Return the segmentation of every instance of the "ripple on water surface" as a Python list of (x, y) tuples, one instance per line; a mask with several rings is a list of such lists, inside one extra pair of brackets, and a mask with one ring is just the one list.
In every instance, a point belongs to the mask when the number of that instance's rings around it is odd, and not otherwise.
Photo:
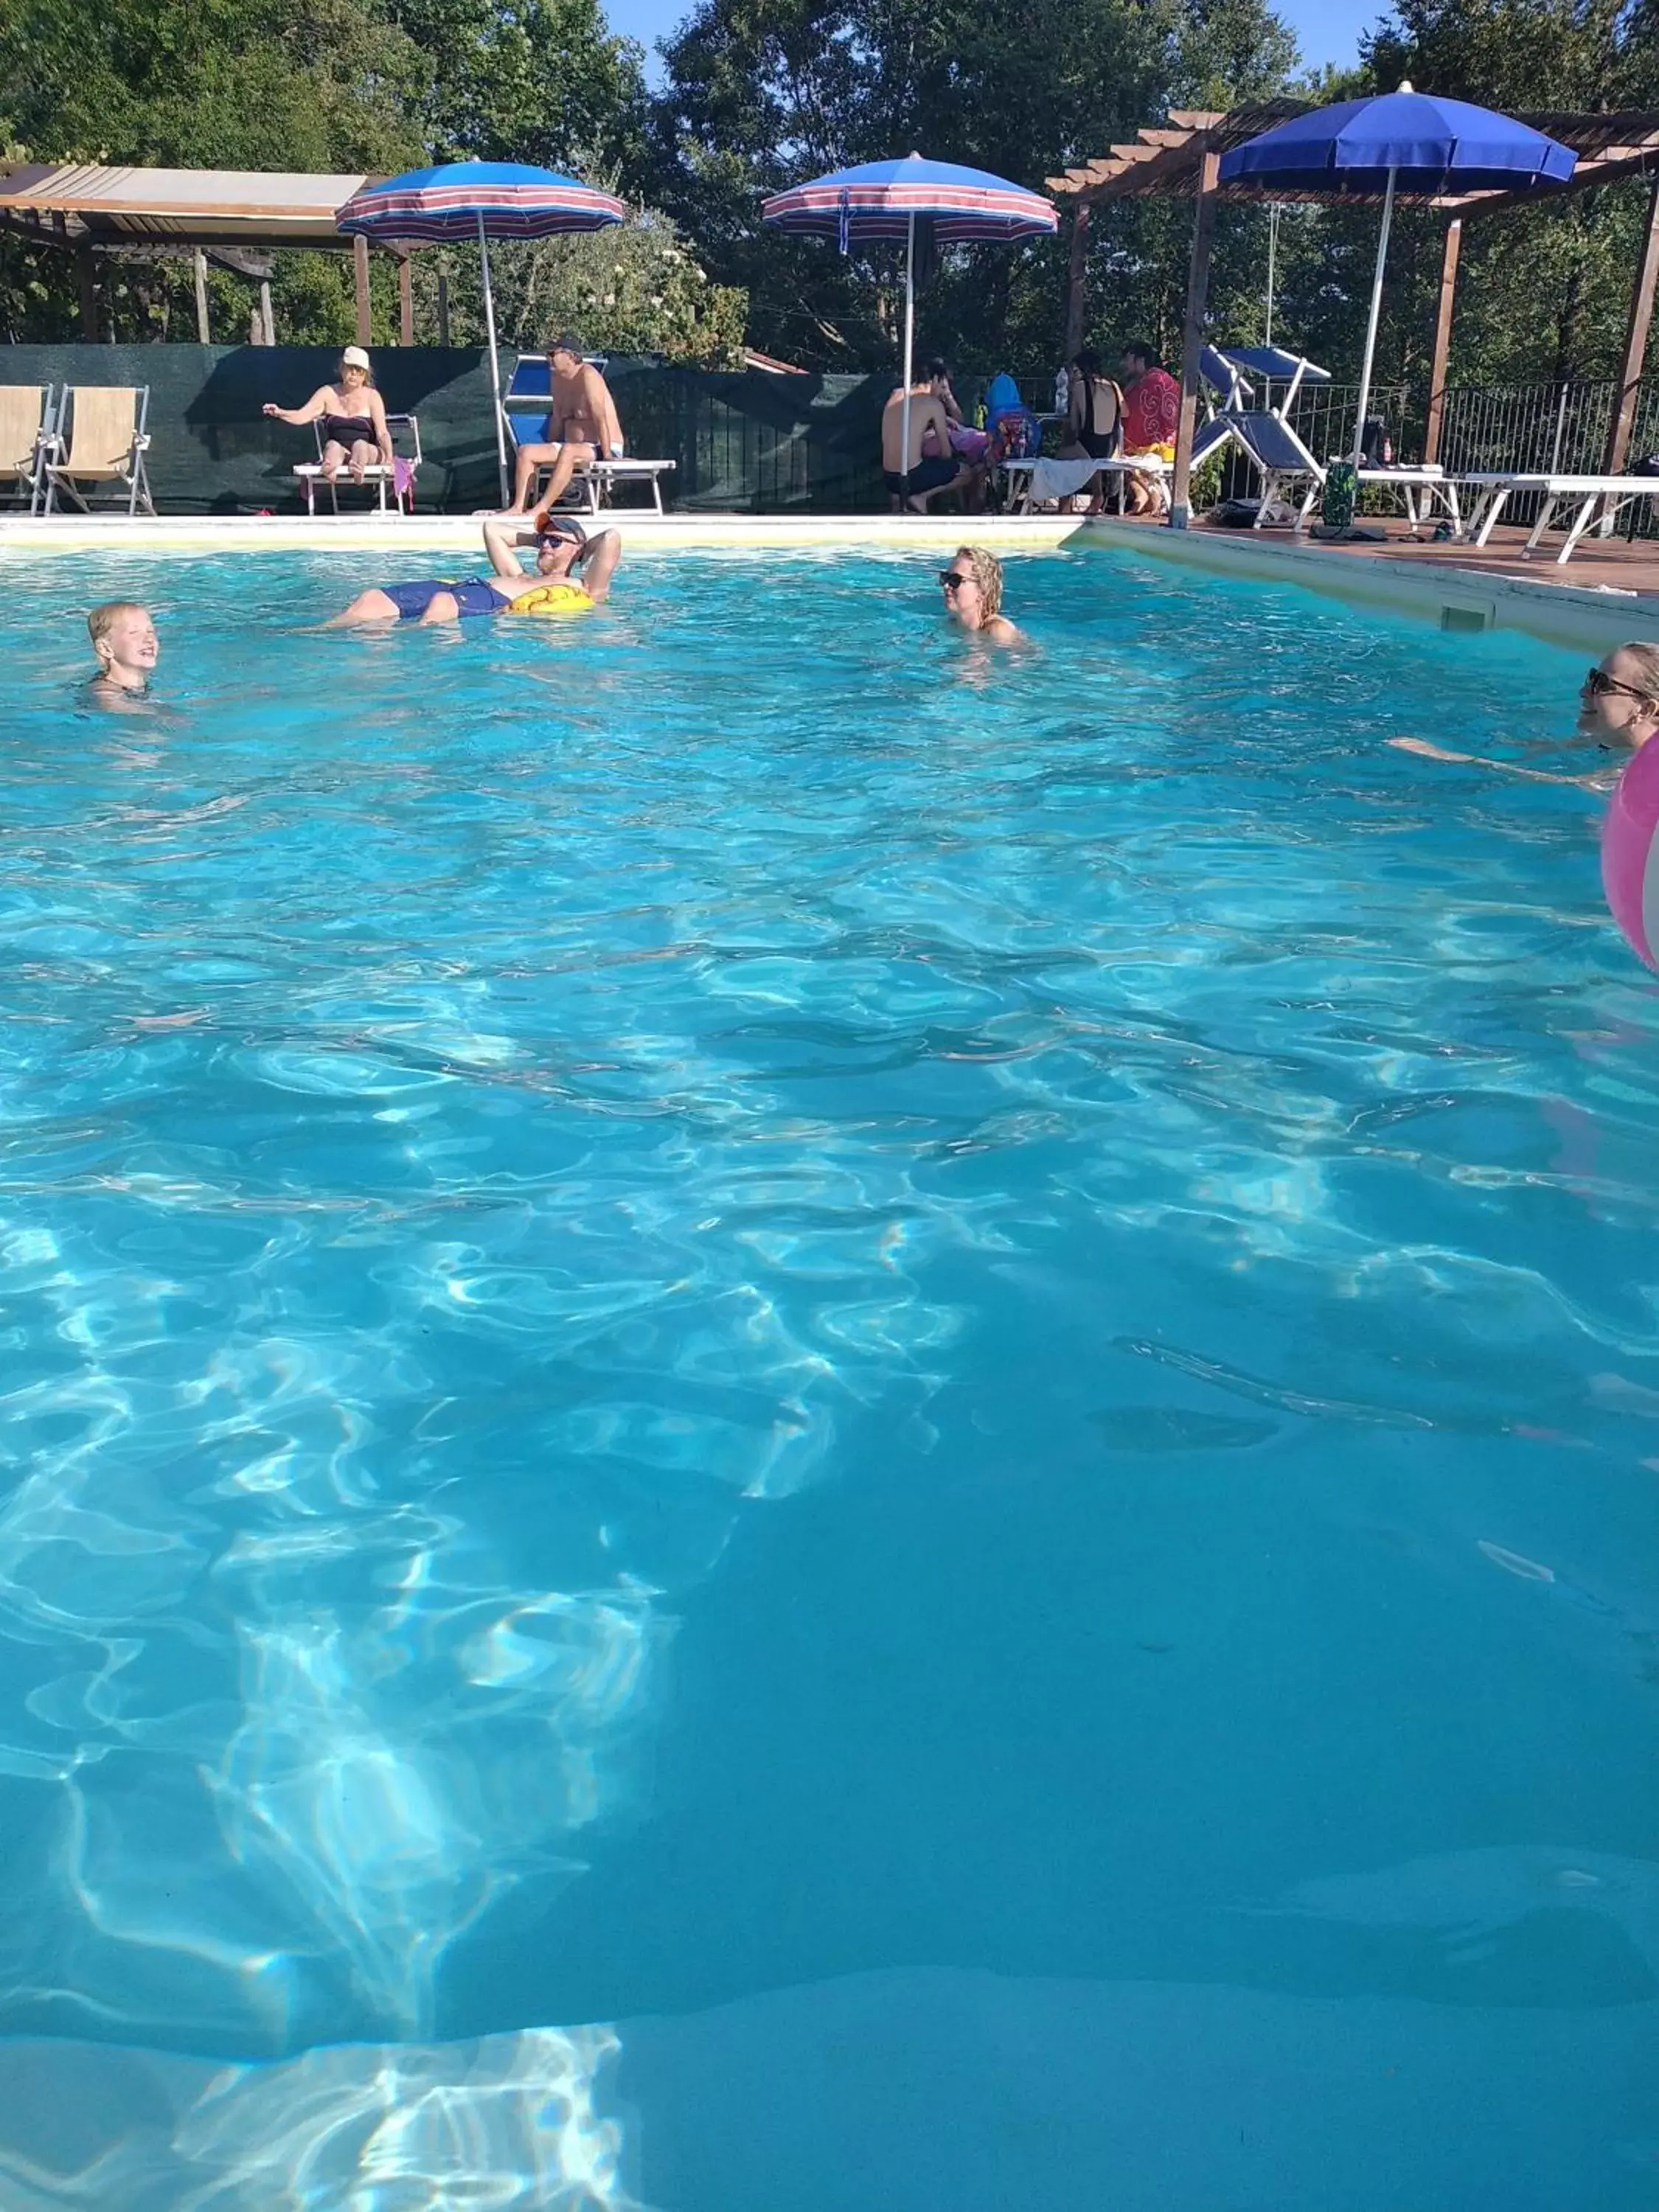
[(0, 1811), (11, 1846), (0, 1925), (7, 2026), (256, 2060), (326, 2043), (552, 2028), (908, 1964), (1569, 2008), (1652, 1996), (1655, 1795), (1656, 1000), (1600, 908), (1589, 798), (1414, 762), (1379, 743), (1398, 731), (1498, 750), (1564, 726), (1576, 664), (1516, 637), (1452, 638), (1103, 554), (1013, 562), (1010, 599), (1041, 652), (1000, 659), (939, 629), (932, 559), (636, 560), (588, 624), (352, 638), (307, 628), (366, 580), (343, 560), (101, 563), (97, 586), (147, 599), (165, 641), (158, 705), (130, 716), (86, 713), (73, 686), (82, 574), (52, 565), (11, 580), (2, 937)]

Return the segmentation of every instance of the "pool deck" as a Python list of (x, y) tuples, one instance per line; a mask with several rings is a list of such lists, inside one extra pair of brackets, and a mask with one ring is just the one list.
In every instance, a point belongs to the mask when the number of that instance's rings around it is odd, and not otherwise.
[[(1523, 560), (1524, 531), (1499, 529), (1486, 547), (1410, 540), (1402, 523), (1376, 526), (1388, 533), (1377, 541), (1334, 544), (1284, 532), (1258, 533), (1197, 527), (1181, 532), (1128, 518), (829, 516), (655, 514), (622, 509), (601, 519), (621, 530), (629, 555), (757, 550), (947, 554), (969, 538), (1004, 553), (1115, 547), (1242, 580), (1292, 584), (1349, 604), (1369, 604), (1450, 630), (1515, 629), (1571, 648), (1599, 651), (1632, 635), (1659, 639), (1659, 545), (1588, 539), (1565, 568), (1546, 553)], [(404, 556), (416, 552), (477, 560), (481, 517), (380, 515), (372, 511), (339, 516), (125, 518), (119, 515), (0, 518), (0, 562), (63, 556), (85, 559), (118, 550), (146, 556), (300, 551)]]

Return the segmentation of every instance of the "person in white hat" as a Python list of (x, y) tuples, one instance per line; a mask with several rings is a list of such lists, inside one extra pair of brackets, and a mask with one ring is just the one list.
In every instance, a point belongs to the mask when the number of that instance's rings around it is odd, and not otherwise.
[(301, 408), (288, 410), (268, 402), (262, 410), (265, 416), (300, 426), (320, 419), (324, 445), (320, 461), (324, 479), (332, 481), (344, 471), (361, 484), (366, 469), (378, 463), (389, 468), (392, 462), (392, 447), (383, 402), (374, 384), (369, 355), (362, 346), (349, 345), (343, 351), (337, 383), (319, 387)]

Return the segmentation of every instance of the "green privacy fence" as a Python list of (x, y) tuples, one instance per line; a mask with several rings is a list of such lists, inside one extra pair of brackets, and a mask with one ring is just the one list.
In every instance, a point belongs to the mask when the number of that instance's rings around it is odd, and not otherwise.
[[(885, 507), (879, 472), (878, 418), (892, 379), (744, 373), (715, 374), (617, 360), (607, 370), (631, 453), (677, 462), (664, 494), (673, 506), (693, 511), (860, 511)], [(190, 514), (295, 511), (302, 505), (292, 465), (315, 458), (312, 434), (263, 418), (265, 401), (296, 407), (337, 369), (338, 351), (298, 348), (158, 346), (9, 346), (0, 356), (0, 383), (149, 386), (151, 480), (159, 511)], [(425, 460), (416, 492), (422, 511), (467, 512), (495, 502), (496, 465), (486, 366), (478, 349), (388, 348), (375, 351), (375, 376), (389, 411), (418, 415)]]

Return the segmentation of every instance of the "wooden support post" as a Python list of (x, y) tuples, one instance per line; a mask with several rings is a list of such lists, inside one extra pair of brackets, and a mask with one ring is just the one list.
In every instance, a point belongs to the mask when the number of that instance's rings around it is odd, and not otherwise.
[(1070, 242), (1067, 294), (1063, 344), (1063, 361), (1069, 366), (1083, 345), (1085, 324), (1087, 258), (1091, 210), (1091, 203), (1079, 199), (1075, 203)]
[(207, 264), (205, 252), (199, 246), (194, 249), (192, 258), (198, 343), (205, 347), (211, 343), (207, 284)]
[(1603, 473), (1611, 476), (1622, 475), (1628, 456), (1655, 299), (1656, 277), (1659, 276), (1659, 181), (1655, 181), (1643, 248), (1632, 297), (1621, 378), (1603, 461)]
[(366, 348), (369, 344), (371, 335), (371, 305), (369, 283), (368, 245), (366, 237), (360, 234), (353, 239), (353, 251), (356, 301), (356, 342)]
[(1201, 160), (1189, 271), (1189, 279), (1183, 331), (1180, 408), (1168, 526), (1177, 530), (1188, 528), (1190, 520), (1190, 477), (1200, 380), (1200, 366), (1218, 181), (1219, 153), (1207, 142)]
[(85, 343), (96, 343), (100, 340), (95, 263), (92, 247), (87, 243), (76, 247), (76, 260), (82, 340)]
[(259, 286), (259, 313), (262, 329), (262, 343), (267, 348), (275, 346), (274, 314), (270, 285), (269, 280), (262, 280)]
[(447, 271), (440, 269), (436, 282), (438, 330), (438, 343), (441, 348), (449, 349), (452, 343), (449, 297), (449, 282)]
[(1451, 329), (1461, 247), (1462, 217), (1455, 217), (1447, 224), (1430, 379), (1430, 389), (1423, 453), (1424, 465), (1432, 465), (1438, 460), (1443, 422)]
[(406, 252), (400, 257), (398, 265), (398, 280), (400, 317), (400, 343), (408, 348), (415, 343), (414, 322), (410, 258)]

